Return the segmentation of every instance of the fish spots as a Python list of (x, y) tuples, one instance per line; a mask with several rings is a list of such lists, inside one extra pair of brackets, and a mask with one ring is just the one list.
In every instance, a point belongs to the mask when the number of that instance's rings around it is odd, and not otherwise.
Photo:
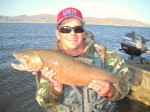
[(57, 61), (51, 62), (54, 64), (52, 65), (58, 66), (59, 65)]

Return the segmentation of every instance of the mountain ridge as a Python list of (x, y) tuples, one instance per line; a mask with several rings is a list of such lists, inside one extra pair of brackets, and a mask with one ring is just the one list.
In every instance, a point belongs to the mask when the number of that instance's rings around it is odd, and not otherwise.
[[(46, 14), (41, 14), (39, 15), (33, 15), (29, 16), (25, 15), (15, 16), (6, 16), (0, 15), (0, 23), (56, 23), (56, 19), (57, 17), (56, 15)], [(85, 17), (84, 19), (86, 24), (104, 25), (108, 25), (121, 26), (131, 26), (146, 27), (150, 27), (150, 24), (141, 22), (142, 21), (132, 20), (125, 19), (119, 18), (103, 18), (89, 17)]]

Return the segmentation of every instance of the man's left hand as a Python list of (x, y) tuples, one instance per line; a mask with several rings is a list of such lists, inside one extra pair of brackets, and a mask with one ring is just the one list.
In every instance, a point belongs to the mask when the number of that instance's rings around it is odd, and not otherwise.
[(88, 87), (92, 89), (97, 92), (100, 96), (109, 97), (113, 96), (112, 95), (112, 86), (109, 82), (101, 80), (94, 80), (90, 83), (89, 83)]

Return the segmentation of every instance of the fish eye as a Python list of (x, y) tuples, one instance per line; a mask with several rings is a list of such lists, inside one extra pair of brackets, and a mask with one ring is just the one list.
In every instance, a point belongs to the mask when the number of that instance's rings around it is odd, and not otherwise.
[(26, 54), (20, 54), (20, 57), (24, 59), (25, 57), (26, 59)]

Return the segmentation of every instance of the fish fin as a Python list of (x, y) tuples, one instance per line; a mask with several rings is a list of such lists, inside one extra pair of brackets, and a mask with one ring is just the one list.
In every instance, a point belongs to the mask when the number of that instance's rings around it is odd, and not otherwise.
[(40, 81), (41, 75), (39, 70), (37, 76), (36, 74), (36, 79), (37, 89), (38, 91), (41, 87)]
[(130, 80), (130, 76), (126, 75), (123, 75), (119, 77), (119, 81), (116, 83), (112, 85), (124, 96), (126, 96), (128, 94), (130, 87), (131, 84), (128, 82), (130, 82), (129, 78)]
[(141, 85), (142, 81), (142, 73), (138, 72), (140, 73), (135, 72), (133, 75), (132, 81), (132, 85), (137, 86)]

